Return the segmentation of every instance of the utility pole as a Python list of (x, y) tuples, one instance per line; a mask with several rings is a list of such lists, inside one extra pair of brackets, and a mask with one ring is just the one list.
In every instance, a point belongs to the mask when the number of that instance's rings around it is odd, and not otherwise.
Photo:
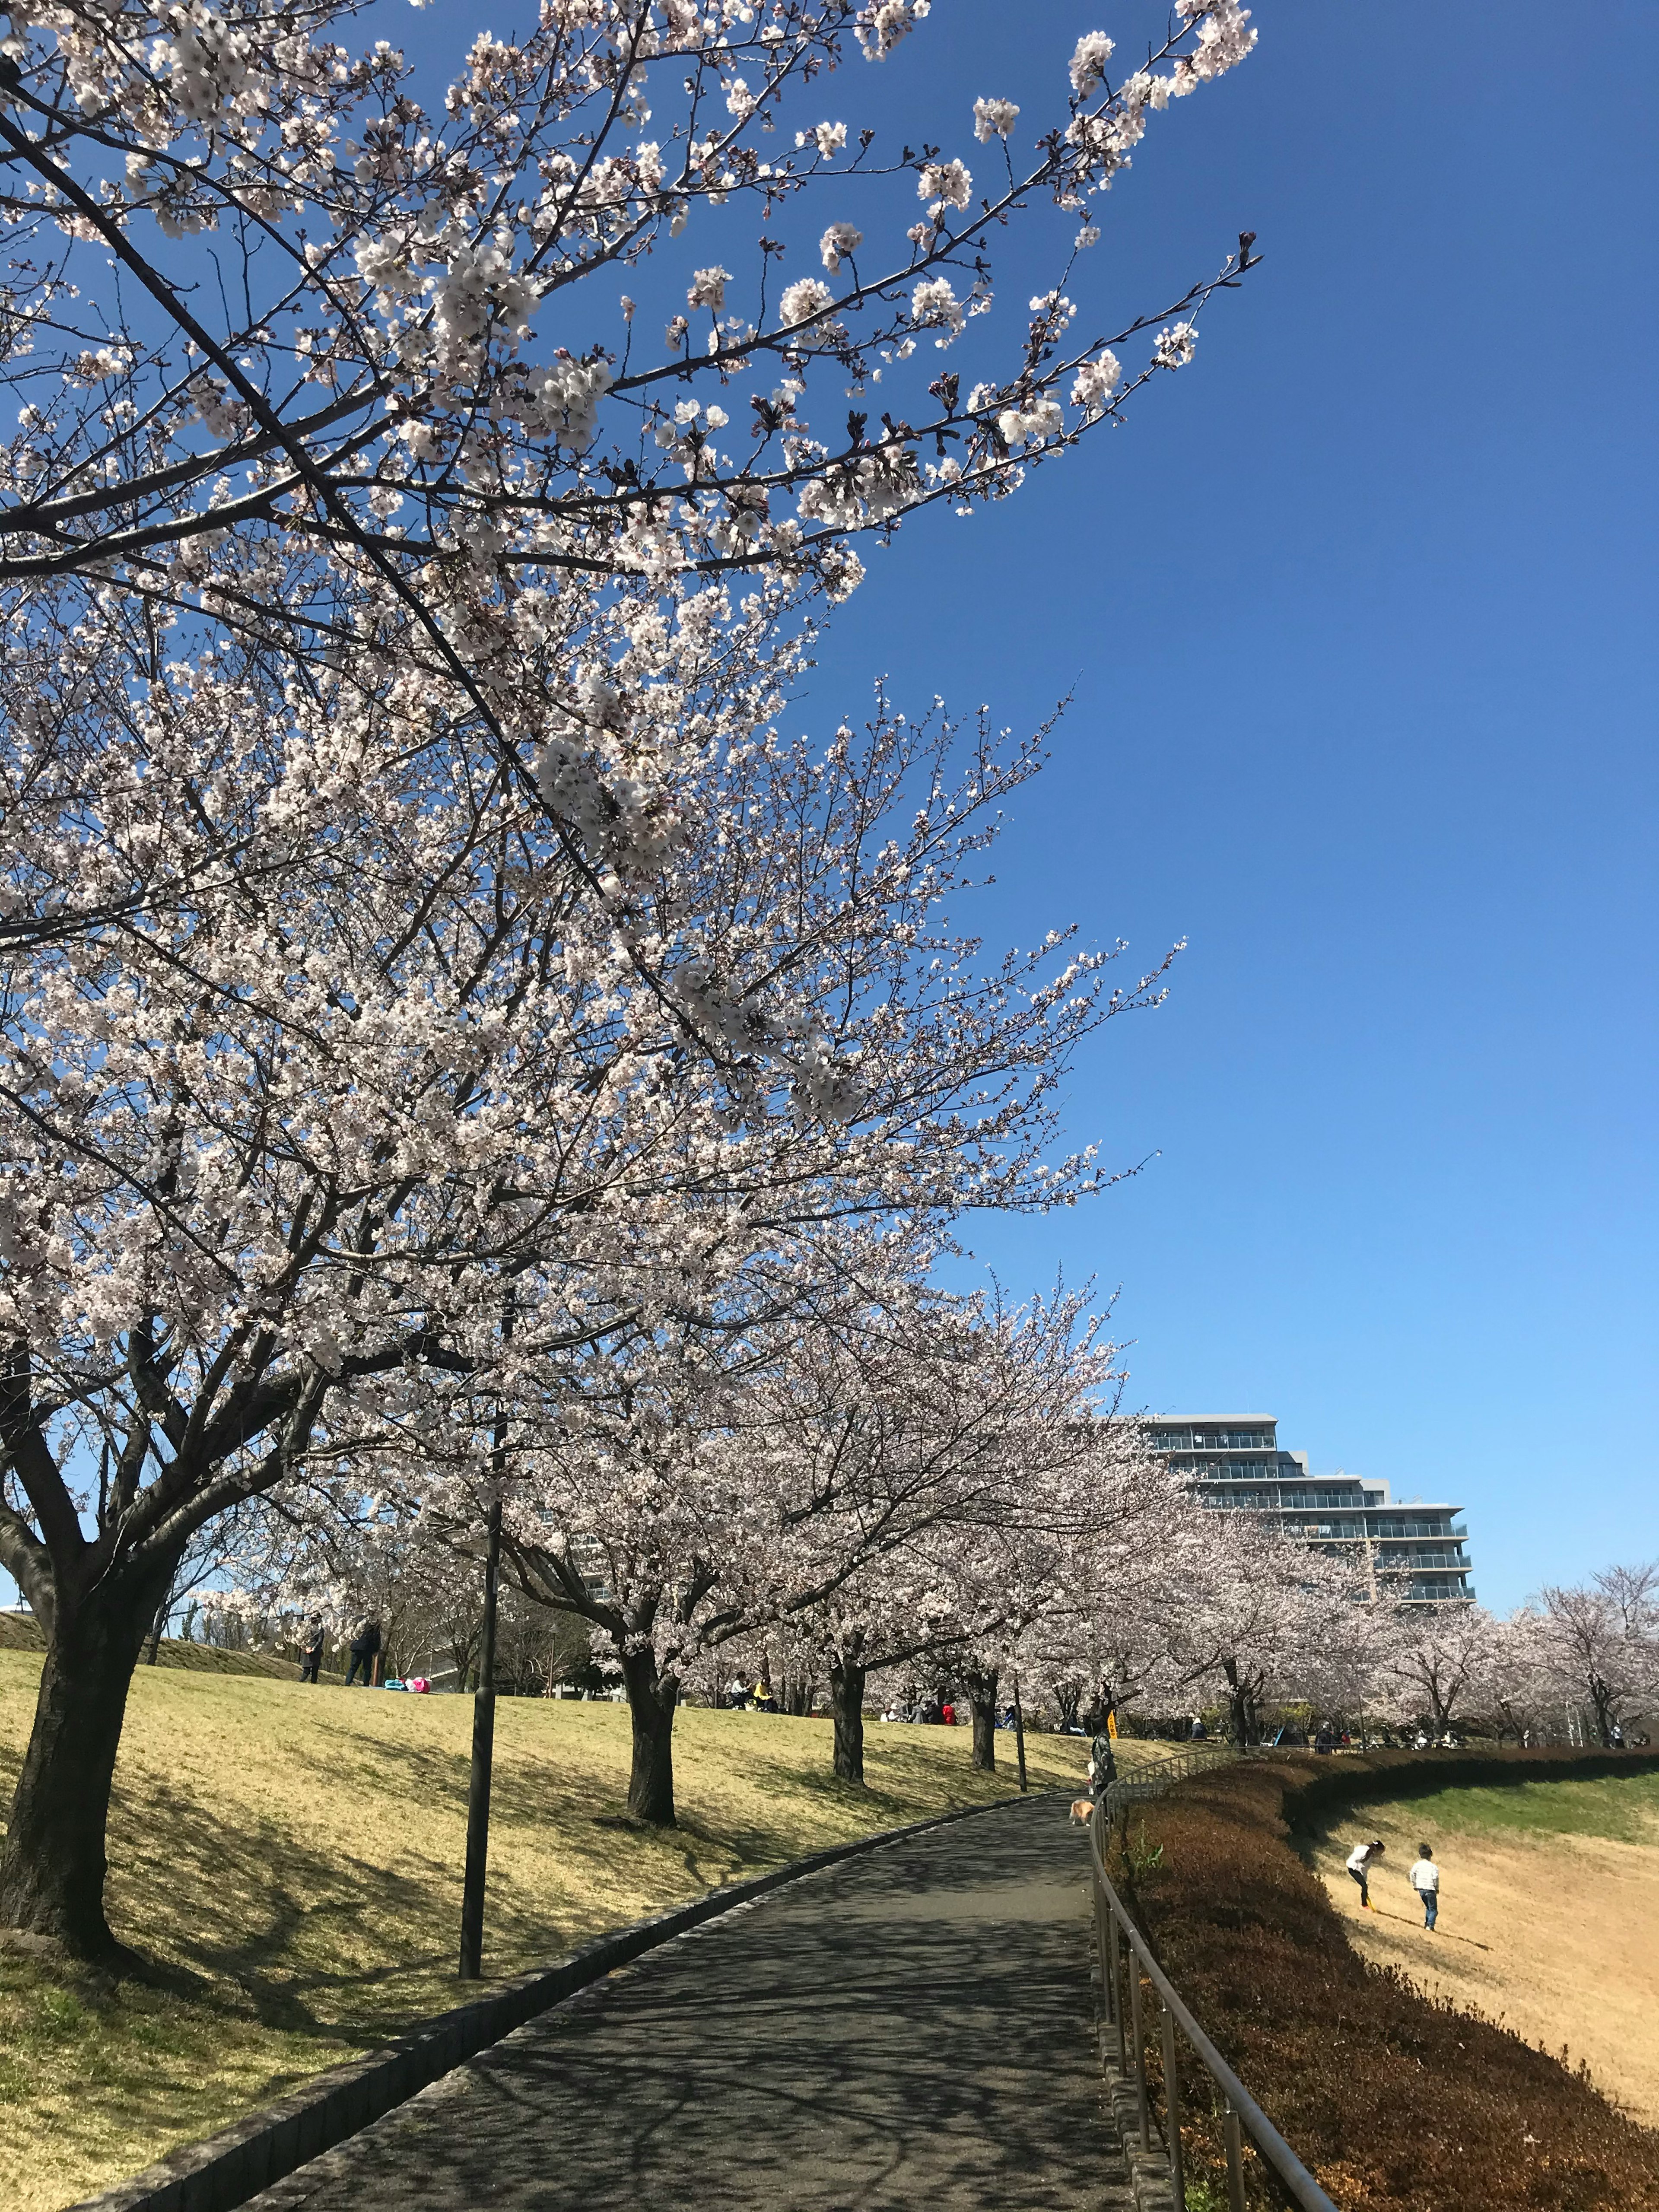
[[(501, 1514), (498, 1465), (486, 1525), (484, 1603), (474, 1710), (459, 1978), (475, 1981), (482, 1976), (482, 1956), (495, 1725), (495, 1673)], [(500, 1460), (500, 1428), (492, 1462)]]
[(1012, 1691), (1015, 1722), (1017, 1759), (1019, 1791), (1023, 1794), (1028, 1792), (1028, 1783), (1023, 1716), (1018, 1672), (1012, 1676)]

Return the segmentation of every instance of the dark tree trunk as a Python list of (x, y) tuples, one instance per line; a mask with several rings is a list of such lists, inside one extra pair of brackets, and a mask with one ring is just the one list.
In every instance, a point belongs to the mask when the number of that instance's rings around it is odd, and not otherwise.
[(634, 1817), (659, 1826), (675, 1826), (672, 1754), (672, 1730), (678, 1686), (675, 1677), (659, 1675), (654, 1653), (648, 1649), (623, 1656), (621, 1665), (632, 1724), (632, 1762), (627, 1808)]
[(864, 1782), (864, 1735), (862, 1711), (867, 1671), (856, 1662), (831, 1662), (829, 1672), (829, 1686), (834, 1723), (834, 1772), (839, 1779), (861, 1785)]
[(159, 1648), (173, 1601), (173, 1591), (171, 1587), (156, 1610), (149, 1638), (149, 1647), (146, 1655), (147, 1663), (153, 1667), (158, 1663)]
[(1249, 1741), (1249, 1698), (1247, 1688), (1241, 1684), (1236, 1662), (1230, 1658), (1224, 1663), (1224, 1670), (1228, 1685), (1233, 1735), (1236, 1745), (1242, 1751), (1247, 1748)]
[(972, 1720), (971, 1765), (975, 1769), (988, 1772), (995, 1771), (995, 1727), (999, 1674), (995, 1668), (975, 1668), (965, 1673)]
[(105, 1915), (106, 1838), (112, 1782), (131, 1680), (171, 1570), (109, 1581), (71, 1604), (60, 1599), (46, 1651), (33, 1726), (14, 1796), (0, 1869), (0, 1924), (56, 1939), (74, 1956), (92, 1960), (121, 1954)]
[(1593, 1709), (1601, 1746), (1605, 1749), (1612, 1749), (1613, 1694), (1606, 1682), (1592, 1673), (1589, 1680)]

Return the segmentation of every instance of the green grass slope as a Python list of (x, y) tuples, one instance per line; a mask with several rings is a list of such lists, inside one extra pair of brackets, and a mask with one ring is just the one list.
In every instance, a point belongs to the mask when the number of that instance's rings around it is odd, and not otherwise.
[(1502, 1788), (1450, 1789), (1415, 1797), (1400, 1813), (1407, 1826), (1420, 1826), (1426, 1835), (1435, 1831), (1492, 1839), (1579, 1836), (1629, 1844), (1659, 1844), (1659, 1774), (1632, 1774), (1610, 1784), (1606, 1781), (1528, 1782)]
[[(157, 1666), (214, 1674), (255, 1675), (275, 1680), (298, 1680), (298, 1662), (254, 1652), (226, 1650), (198, 1642), (165, 1638), (159, 1645)], [(31, 1614), (0, 1612), (0, 1651), (40, 1652), (45, 1646), (41, 1631)]]
[[(101, 1989), (13, 1948), (0, 1958), (0, 2212), (54, 2212), (459, 1998), (454, 1975), (472, 1702), (140, 1666), (117, 1775), (109, 1907), (115, 1930), (166, 1970), (155, 1984)], [(676, 1723), (680, 1829), (641, 1832), (622, 1820), (629, 1756), (629, 1717), (621, 1706), (510, 1699), (499, 1705), (485, 1971), (501, 1978), (557, 1955), (603, 1930), (827, 1844), (1012, 1791), (1012, 1761), (993, 1779), (969, 1768), (969, 1730), (870, 1725), (866, 1790), (834, 1779), (827, 1723), (687, 1709)], [(10, 1796), (33, 1712), (39, 1657), (0, 1650), (0, 1804)], [(1037, 1786), (1074, 1785), (1087, 1756), (1080, 1741), (1035, 1736), (1028, 1747)]]

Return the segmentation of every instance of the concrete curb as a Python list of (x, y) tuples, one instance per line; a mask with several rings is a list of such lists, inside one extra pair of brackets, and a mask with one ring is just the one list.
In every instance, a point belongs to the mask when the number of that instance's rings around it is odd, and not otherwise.
[(1152, 2148), (1145, 2148), (1140, 2141), (1138, 2093), (1133, 2080), (1119, 2073), (1115, 2059), (1106, 2066), (1106, 2093), (1127, 2166), (1136, 2212), (1175, 2212), (1174, 2188), (1168, 2154), (1156, 2135)]
[(636, 1923), (586, 1945), (568, 1958), (507, 1981), (485, 1996), (434, 2016), (410, 2035), (315, 2077), (304, 2088), (203, 2141), (184, 2146), (129, 2180), (70, 2209), (70, 2212), (228, 2212), (359, 2131), (472, 2057), (623, 1965), (737, 1907), (821, 1869), (945, 1826), (1060, 1793), (1036, 1790), (1028, 1796), (1001, 1798), (833, 1846)]

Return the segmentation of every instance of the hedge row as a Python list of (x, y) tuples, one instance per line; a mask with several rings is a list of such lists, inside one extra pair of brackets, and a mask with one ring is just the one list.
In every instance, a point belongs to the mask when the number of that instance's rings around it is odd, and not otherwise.
[[(1659, 2135), (1624, 2118), (1577, 2072), (1497, 2025), (1419, 1994), (1397, 1971), (1370, 1966), (1351, 1947), (1323, 1887), (1291, 1843), (1352, 1802), (1528, 1780), (1575, 1779), (1659, 1769), (1659, 1754), (1388, 1753), (1243, 1763), (1193, 1779), (1133, 1813), (1114, 1844), (1115, 1880), (1176, 1988), (1243, 2081), (1344, 2212), (1659, 2212)], [(1200, 2203), (1219, 2180), (1215, 2142), (1201, 2118), (1184, 2140)], [(1195, 2078), (1186, 2093), (1201, 2107), (1203, 2084)]]

